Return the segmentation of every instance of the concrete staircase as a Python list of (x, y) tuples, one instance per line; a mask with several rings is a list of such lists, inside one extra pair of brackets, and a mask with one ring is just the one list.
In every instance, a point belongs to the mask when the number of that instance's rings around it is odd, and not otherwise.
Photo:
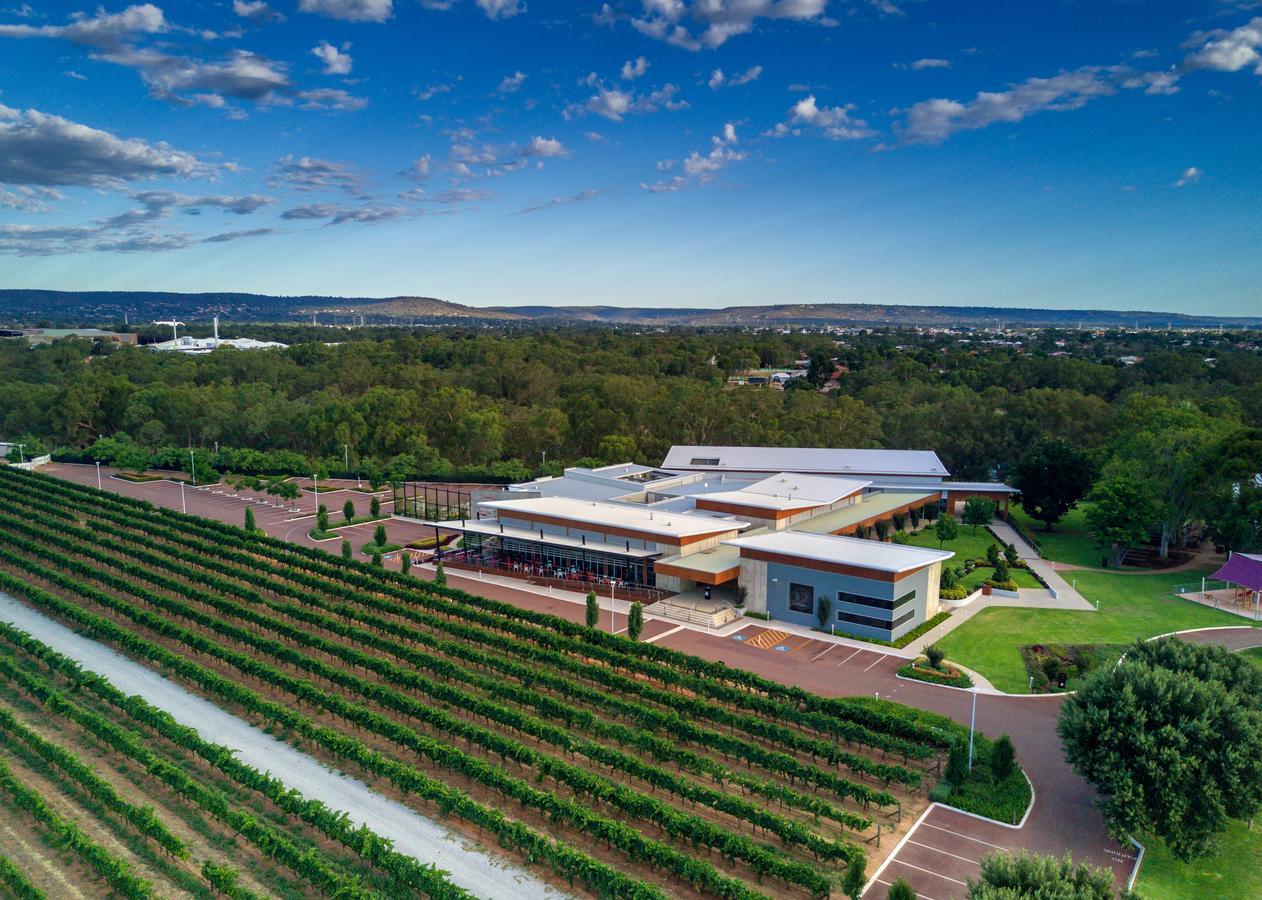
[(741, 612), (727, 602), (712, 600), (710, 601), (674, 598), (660, 601), (652, 605), (651, 610), (653, 614), (694, 625), (698, 625), (713, 628), (719, 628), (741, 617)]

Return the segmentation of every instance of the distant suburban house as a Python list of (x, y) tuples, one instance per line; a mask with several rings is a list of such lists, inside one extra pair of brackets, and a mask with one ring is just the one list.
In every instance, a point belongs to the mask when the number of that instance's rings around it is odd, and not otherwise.
[(22, 336), (31, 345), (42, 345), (66, 338), (75, 338), (100, 341), (125, 345), (136, 345), (139, 337), (134, 333), (122, 333), (93, 328), (36, 328), (34, 329), (18, 329), (6, 331), (6, 336)]

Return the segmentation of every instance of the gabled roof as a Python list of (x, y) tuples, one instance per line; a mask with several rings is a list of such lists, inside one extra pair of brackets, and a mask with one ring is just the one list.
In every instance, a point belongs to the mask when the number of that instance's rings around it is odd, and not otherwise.
[(642, 505), (588, 501), (555, 496), (512, 500), (489, 501), (479, 504), (480, 508), (495, 509), (500, 516), (517, 513), (536, 519), (544, 518), (564, 520), (578, 525), (597, 525), (674, 538), (691, 537), (735, 531), (748, 527), (750, 523), (736, 518), (657, 511)]
[(816, 561), (898, 574), (918, 569), (954, 557), (954, 552), (827, 534), (814, 534), (788, 529), (750, 536), (733, 538), (722, 543), (730, 546)]
[(934, 451), (868, 449), (749, 447), (678, 445), (671, 447), (661, 468), (683, 471), (722, 471), (764, 473), (793, 472), (805, 474), (919, 476), (945, 477), (949, 473)]

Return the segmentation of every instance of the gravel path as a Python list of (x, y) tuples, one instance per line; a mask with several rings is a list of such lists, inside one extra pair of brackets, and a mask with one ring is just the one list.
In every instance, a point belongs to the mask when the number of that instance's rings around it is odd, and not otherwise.
[(403, 805), (383, 797), (356, 779), (331, 771), (315, 759), (274, 738), (145, 667), (39, 613), (6, 594), (0, 592), (0, 619), (13, 624), (91, 671), (104, 675), (122, 692), (140, 697), (171, 714), (179, 723), (194, 728), (202, 738), (236, 750), (239, 760), (275, 776), (310, 799), (318, 799), (336, 810), (344, 810), (357, 825), (361, 823), (394, 842), (395, 849), (448, 871), (452, 881), (479, 896), (491, 898), (561, 898), (566, 894), (505, 860), (489, 856), (460, 836)]

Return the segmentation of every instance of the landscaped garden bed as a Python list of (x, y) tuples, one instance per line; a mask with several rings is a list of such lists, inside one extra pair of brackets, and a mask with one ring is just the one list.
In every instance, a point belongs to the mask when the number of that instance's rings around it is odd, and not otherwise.
[(904, 677), (936, 684), (961, 688), (969, 688), (974, 685), (968, 674), (949, 664), (942, 663), (940, 668), (932, 668), (922, 656), (911, 663), (905, 664), (898, 669), (897, 674)]
[(1059, 683), (1063, 674), (1066, 684), (1064, 690), (1075, 690), (1077, 682), (1090, 673), (1116, 661), (1124, 650), (1124, 646), (1119, 644), (1034, 644), (1020, 646), (1020, 653), (1028, 676), (1033, 678), (1033, 692), (1038, 693), (1055, 693), (1060, 691)]
[(962, 810), (1012, 825), (1020, 823), (1032, 801), (1032, 787), (1015, 760), (1011, 743), (1005, 736), (993, 741), (979, 733), (975, 733), (973, 743), (973, 763), (970, 771), (967, 762), (967, 737), (952, 749), (943, 780), (930, 791), (930, 798)]

